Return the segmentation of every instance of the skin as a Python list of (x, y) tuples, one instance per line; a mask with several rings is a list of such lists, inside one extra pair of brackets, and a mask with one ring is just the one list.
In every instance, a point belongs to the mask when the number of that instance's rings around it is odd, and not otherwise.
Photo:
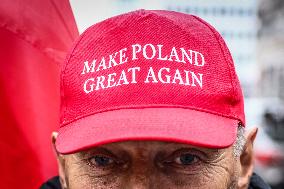
[[(246, 134), (246, 143), (243, 151), (240, 157), (235, 157), (233, 153), (233, 146), (222, 149), (216, 149), (202, 148), (185, 144), (156, 141), (130, 141), (107, 144), (76, 153), (67, 155), (56, 153), (59, 167), (59, 175), (62, 188), (73, 189), (170, 189), (247, 189), (253, 170), (253, 143), (257, 133), (257, 129), (253, 129)], [(55, 150), (55, 144), (57, 133), (53, 133), (53, 145)]]

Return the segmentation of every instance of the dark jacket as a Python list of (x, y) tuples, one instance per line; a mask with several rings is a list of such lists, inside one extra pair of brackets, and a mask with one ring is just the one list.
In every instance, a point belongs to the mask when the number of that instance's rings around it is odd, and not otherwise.
[[(253, 174), (252, 178), (251, 176), (250, 184), (248, 189), (271, 189), (258, 175), (254, 174)], [(59, 177), (58, 176), (51, 179), (45, 183), (39, 188), (41, 189), (61, 189), (59, 179)]]

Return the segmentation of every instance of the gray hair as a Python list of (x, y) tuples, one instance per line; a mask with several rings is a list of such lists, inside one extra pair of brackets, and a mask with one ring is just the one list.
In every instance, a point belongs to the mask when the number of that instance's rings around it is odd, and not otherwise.
[(237, 131), (237, 137), (235, 143), (233, 144), (234, 150), (233, 152), (235, 157), (239, 157), (242, 154), (244, 146), (246, 142), (245, 134), (245, 130), (243, 126), (241, 125), (239, 125)]

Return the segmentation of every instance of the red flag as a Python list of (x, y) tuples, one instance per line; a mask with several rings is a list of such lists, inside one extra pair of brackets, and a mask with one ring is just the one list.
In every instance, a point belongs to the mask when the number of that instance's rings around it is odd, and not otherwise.
[(39, 1), (35, 0), (1, 0), (0, 9), (0, 171), (0, 188), (7, 189), (29, 189), (38, 188), (47, 179), (57, 174), (57, 168), (51, 145), (51, 132), (57, 129), (58, 125), (59, 99), (59, 78), (60, 66), (66, 53), (74, 39), (78, 36), (78, 32), (70, 5), (68, 0), (55, 1), (51, 0), (43, 0)]

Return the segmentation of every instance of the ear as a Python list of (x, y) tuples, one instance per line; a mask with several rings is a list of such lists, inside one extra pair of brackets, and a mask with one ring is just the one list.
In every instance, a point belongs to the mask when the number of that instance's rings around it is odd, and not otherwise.
[(57, 132), (53, 132), (52, 135), (52, 144), (57, 160), (57, 162), (59, 170), (59, 175), (61, 186), (64, 189), (68, 188), (67, 187), (67, 181), (65, 169), (65, 160), (64, 156), (57, 151), (56, 148), (55, 144), (58, 133)]
[(254, 141), (256, 137), (258, 128), (253, 128), (247, 132), (245, 136), (246, 138), (246, 143), (245, 143), (243, 151), (240, 157), (240, 164), (241, 168), (240, 177), (238, 183), (238, 188), (241, 189), (247, 189), (250, 181), (250, 177), (252, 176), (253, 172), (253, 165), (254, 161), (253, 154), (253, 147)]

